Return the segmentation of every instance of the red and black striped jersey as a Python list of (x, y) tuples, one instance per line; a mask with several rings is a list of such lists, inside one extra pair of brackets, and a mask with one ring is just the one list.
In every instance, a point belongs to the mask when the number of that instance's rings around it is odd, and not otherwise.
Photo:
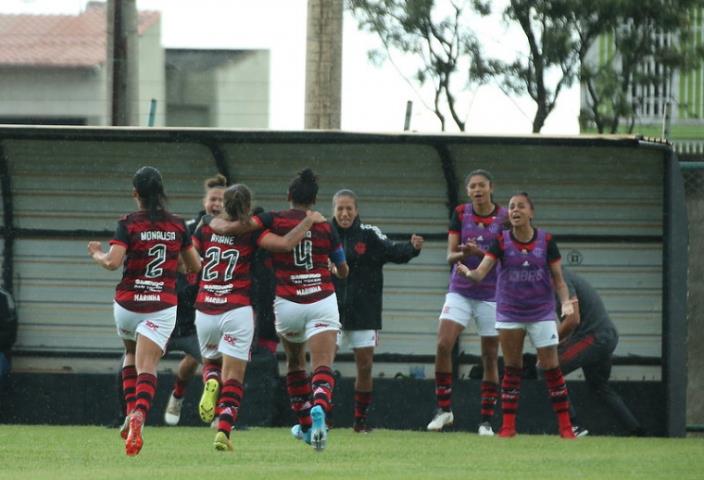
[[(328, 222), (316, 224), (307, 232), (305, 237), (291, 252), (279, 253), (272, 253), (272, 260), (275, 272), (276, 282), (276, 296), (298, 303), (313, 303), (329, 296), (335, 292), (328, 266), (330, 256), (337, 250), (342, 251), (342, 245), (338, 234), (330, 224)], [(307, 214), (301, 210), (291, 209), (277, 212), (268, 212), (252, 217), (266, 229), (260, 236), (260, 240), (270, 232), (283, 236), (299, 224)]]
[(125, 246), (126, 252), (123, 269), (123, 278), (116, 288), (115, 301), (128, 310), (143, 313), (148, 313), (168, 308), (177, 305), (177, 297), (175, 289), (179, 253), (192, 245), (191, 239), (183, 219), (165, 211), (159, 220), (151, 221), (146, 211), (137, 211), (120, 218), (114, 237), (109, 243)]
[(205, 223), (199, 226), (193, 236), (193, 243), (200, 253), (204, 260), (195, 306), (201, 312), (212, 315), (220, 314), (238, 307), (251, 305), (250, 295), (251, 281), (251, 262), (255, 251), (257, 247), (256, 242), (259, 234), (246, 234), (241, 236), (221, 235), (214, 233), (204, 217)]

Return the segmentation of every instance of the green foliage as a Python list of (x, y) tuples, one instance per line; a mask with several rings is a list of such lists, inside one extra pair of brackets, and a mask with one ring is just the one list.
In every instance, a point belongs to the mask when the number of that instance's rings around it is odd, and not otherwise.
[(478, 41), (469, 27), (467, 17), (473, 12), (483, 16), (490, 12), (489, 1), (473, 0), (439, 1), (431, 0), (347, 0), (347, 8), (352, 11), (362, 29), (377, 34), (384, 48), (373, 52), (369, 56), (376, 64), (382, 59), (389, 59), (393, 51), (411, 55), (419, 60), (419, 66), (411, 78), (421, 86), (431, 84), (434, 90), (433, 110), (441, 125), (442, 130), (446, 129), (447, 113), (460, 131), (465, 131), (465, 123), (458, 111), (455, 94), (457, 88), (461, 89), (479, 80), (480, 76), (470, 75), (471, 70), (462, 64), (474, 61), (478, 65), (483, 65)]
[(704, 0), (675, 0), (664, 2), (660, 0), (622, 0), (611, 2), (592, 14), (600, 19), (605, 40), (611, 46), (610, 55), (602, 62), (582, 62), (581, 79), (588, 93), (586, 107), (582, 110), (580, 120), (583, 126), (594, 125), (598, 132), (617, 133), (621, 128), (621, 122), (627, 122), (626, 131), (632, 132), (639, 109), (645, 100), (645, 92), (649, 89), (669, 89), (675, 71), (686, 72), (698, 67), (704, 58), (704, 48), (693, 41), (695, 12), (704, 7)]

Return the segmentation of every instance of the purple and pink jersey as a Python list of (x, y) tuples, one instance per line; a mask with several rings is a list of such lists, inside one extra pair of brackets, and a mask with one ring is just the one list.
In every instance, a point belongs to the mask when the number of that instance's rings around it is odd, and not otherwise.
[[(470, 241), (474, 241), (482, 250), (486, 252), (494, 240), (500, 236), (508, 216), (507, 210), (497, 205), (491, 214), (487, 216), (482, 216), (475, 213), (470, 202), (456, 207), (451, 220), (449, 234), (460, 234), (460, 243), (465, 244)], [(475, 283), (463, 276), (458, 274), (454, 265), (450, 277), (449, 292), (460, 294), (470, 299), (486, 301), (495, 301), (495, 297), (497, 274), (493, 268), (481, 282)], [(483, 257), (469, 256), (462, 261), (469, 269), (476, 269)]]
[(534, 235), (530, 242), (524, 243), (515, 239), (509, 230), (505, 231), (492, 245), (486, 255), (497, 259), (498, 263), (496, 298), (497, 306), (497, 322), (518, 322), (523, 323), (556, 320), (555, 307), (555, 297), (552, 277), (549, 264), (560, 260), (560, 253), (551, 235), (543, 230), (535, 229)]

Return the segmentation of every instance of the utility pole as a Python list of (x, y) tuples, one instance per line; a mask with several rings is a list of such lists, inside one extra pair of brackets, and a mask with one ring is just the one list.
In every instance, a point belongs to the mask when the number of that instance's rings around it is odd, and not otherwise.
[(110, 109), (110, 124), (114, 126), (121, 126), (138, 125), (138, 30), (138, 16), (136, 4), (136, 0), (108, 0), (107, 25), (107, 54), (106, 58), (108, 90)]
[(308, 6), (306, 60), (305, 118), (304, 125), (305, 129), (340, 129), (341, 123), (342, 37), (343, 11), (343, 0), (308, 0)]

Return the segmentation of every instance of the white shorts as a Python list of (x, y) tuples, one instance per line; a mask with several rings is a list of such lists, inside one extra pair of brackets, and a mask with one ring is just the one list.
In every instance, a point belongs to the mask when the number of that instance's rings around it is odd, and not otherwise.
[(336, 296), (334, 293), (329, 296), (314, 303), (302, 304), (290, 301), (277, 296), (274, 301), (275, 323), (276, 332), (288, 341), (294, 343), (303, 343), (313, 336), (326, 331), (339, 331), (341, 327)]
[(533, 345), (536, 349), (545, 347), (556, 346), (559, 342), (557, 327), (557, 323), (553, 320), (533, 322), (496, 322), (497, 329), (521, 329), (525, 330)]
[(220, 358), (224, 355), (246, 361), (250, 360), (250, 349), (254, 334), (254, 327), (253, 310), (251, 306), (243, 306), (220, 314), (210, 315), (197, 310), (195, 322), (202, 358), (211, 360)]
[(448, 292), (439, 319), (442, 320), (448, 320), (461, 324), (466, 330), (470, 320), (474, 320), (477, 332), (482, 337), (494, 337), (498, 335), (496, 328), (496, 303), (494, 302), (471, 299), (457, 293)]
[(136, 341), (138, 334), (148, 338), (159, 346), (164, 353), (168, 341), (176, 323), (176, 306), (154, 312), (148, 313), (133, 312), (124, 308), (115, 301), (113, 305), (114, 318), (118, 335), (121, 339)]
[(378, 346), (378, 330), (340, 330), (337, 337), (337, 347), (342, 348), (348, 347), (351, 349), (375, 347)]

